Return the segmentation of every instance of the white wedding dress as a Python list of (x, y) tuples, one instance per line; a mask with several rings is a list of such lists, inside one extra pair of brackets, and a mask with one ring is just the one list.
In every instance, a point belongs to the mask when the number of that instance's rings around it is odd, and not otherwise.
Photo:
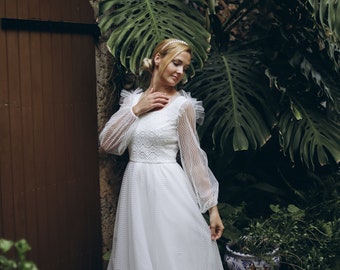
[[(218, 188), (218, 183), (209, 169), (205, 152), (200, 148), (196, 129), (196, 120), (202, 119), (204, 112), (201, 103), (182, 90), (177, 93), (163, 109), (150, 112), (140, 117), (136, 117), (132, 111), (132, 106), (136, 104), (142, 93), (141, 88), (132, 92), (122, 91), (121, 107), (111, 118), (99, 136), (101, 147), (106, 151), (120, 156), (128, 147), (130, 160), (125, 172), (121, 188), (115, 223), (112, 254), (109, 263), (108, 270), (219, 270), (223, 269), (221, 260), (216, 242), (211, 240), (210, 228), (201, 214), (211, 207), (217, 204)], [(180, 154), (180, 166), (176, 159), (178, 150)]]

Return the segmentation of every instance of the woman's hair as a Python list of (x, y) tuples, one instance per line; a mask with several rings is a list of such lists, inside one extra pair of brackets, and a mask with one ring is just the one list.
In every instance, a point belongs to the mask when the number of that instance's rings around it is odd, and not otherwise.
[(159, 71), (160, 74), (162, 74), (166, 68), (169, 63), (179, 54), (184, 51), (190, 53), (188, 54), (192, 54), (192, 50), (186, 42), (182, 40), (171, 38), (173, 39), (166, 39), (159, 43), (155, 48), (151, 57), (151, 59), (147, 58), (144, 58), (142, 62), (141, 68), (141, 72), (145, 72), (146, 71), (150, 73), (152, 73), (154, 69), (155, 65), (154, 60), (155, 56), (159, 53), (163, 59), (164, 63)]

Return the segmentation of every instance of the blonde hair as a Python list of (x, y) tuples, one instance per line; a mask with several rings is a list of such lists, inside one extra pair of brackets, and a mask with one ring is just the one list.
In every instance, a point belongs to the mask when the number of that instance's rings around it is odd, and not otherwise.
[(144, 58), (142, 62), (141, 68), (141, 72), (146, 71), (152, 73), (154, 69), (155, 65), (154, 60), (155, 56), (159, 53), (163, 59), (164, 63), (159, 71), (160, 74), (162, 74), (166, 68), (169, 63), (179, 54), (182, 52), (188, 52), (191, 56), (192, 52), (192, 51), (189, 45), (185, 41), (177, 39), (172, 38), (170, 39), (166, 39), (160, 42), (155, 48), (152, 54), (151, 59), (149, 58)]

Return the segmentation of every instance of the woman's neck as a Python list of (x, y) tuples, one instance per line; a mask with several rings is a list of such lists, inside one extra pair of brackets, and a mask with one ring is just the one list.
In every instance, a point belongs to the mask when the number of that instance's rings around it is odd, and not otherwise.
[(154, 88), (155, 90), (156, 91), (164, 93), (170, 96), (175, 95), (177, 92), (176, 88), (172, 86), (167, 86), (162, 84), (158, 82), (158, 83), (153, 80), (152, 80), (150, 84), (149, 88)]

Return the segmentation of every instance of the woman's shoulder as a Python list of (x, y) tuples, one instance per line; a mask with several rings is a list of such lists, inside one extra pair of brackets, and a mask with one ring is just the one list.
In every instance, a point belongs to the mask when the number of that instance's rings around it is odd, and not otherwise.
[(138, 99), (140, 95), (141, 95), (143, 91), (142, 88), (139, 88), (131, 90), (122, 89), (120, 93), (120, 105), (128, 103), (132, 103), (133, 102), (137, 99)]
[(187, 92), (183, 90), (179, 90), (180, 100), (180, 112), (182, 112), (184, 111), (186, 106), (192, 106), (195, 112), (196, 118), (197, 123), (201, 125), (203, 123), (204, 119), (204, 108), (202, 102), (196, 98), (192, 97), (190, 92)]

